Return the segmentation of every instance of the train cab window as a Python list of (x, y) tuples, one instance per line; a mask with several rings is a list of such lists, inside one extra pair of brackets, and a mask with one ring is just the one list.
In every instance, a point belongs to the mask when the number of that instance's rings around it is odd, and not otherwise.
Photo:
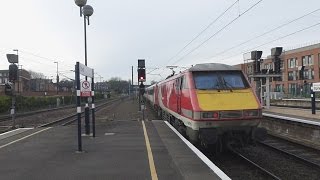
[(206, 90), (217, 89), (237, 89), (248, 88), (249, 86), (242, 73), (238, 71), (227, 71), (229, 72), (223, 71), (219, 71), (221, 72), (194, 72), (193, 75), (196, 89)]
[(182, 83), (181, 81), (181, 89), (188, 89), (189, 87), (188, 88), (188, 83), (186, 78), (187, 77), (183, 76), (181, 78)]
[(148, 93), (149, 95), (153, 95), (154, 93), (154, 89), (152, 88), (150, 89), (149, 89)]
[(209, 72), (195, 72), (193, 73), (195, 84), (196, 89), (206, 90), (209, 89), (217, 89), (219, 88), (218, 84), (219, 85), (218, 77), (217, 73)]
[(233, 88), (245, 88), (244, 82), (241, 75), (237, 74), (232, 73), (228, 74), (224, 74), (223, 76), (223, 79), (222, 79), (227, 86), (231, 86)]

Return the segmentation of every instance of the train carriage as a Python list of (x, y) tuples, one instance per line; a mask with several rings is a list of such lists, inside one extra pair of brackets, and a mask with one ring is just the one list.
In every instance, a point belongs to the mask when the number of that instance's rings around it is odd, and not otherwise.
[(147, 88), (145, 97), (153, 106), (161, 117), (169, 122), (179, 130), (182, 134), (186, 135), (191, 142), (196, 143), (200, 142), (206, 144), (214, 144), (236, 140), (240, 142), (248, 142), (253, 139), (262, 139), (266, 133), (266, 130), (258, 127), (262, 117), (262, 111), (261, 106), (252, 88), (247, 80), (241, 70), (229, 65), (213, 63), (207, 64), (198, 64), (180, 73)]

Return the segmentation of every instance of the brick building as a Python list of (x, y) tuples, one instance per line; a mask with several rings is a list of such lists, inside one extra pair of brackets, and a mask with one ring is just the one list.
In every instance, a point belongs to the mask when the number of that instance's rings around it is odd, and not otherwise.
[[(280, 57), (281, 61), (281, 78), (276, 81), (272, 78), (270, 78), (270, 92), (283, 92), (286, 97), (309, 97), (310, 92), (310, 88), (314, 82), (320, 82), (319, 76), (320, 60), (320, 43), (295, 49), (289, 50), (283, 50)], [(274, 64), (271, 56), (269, 56), (260, 63), (261, 72), (265, 73), (272, 72), (274, 68)], [(251, 61), (246, 63), (238, 65), (248, 76), (253, 75), (254, 68), (253, 65), (253, 61)], [(253, 86), (256, 86), (257, 81), (254, 81), (254, 78), (249, 78)], [(262, 82), (263, 85), (266, 82)]]
[[(15, 83), (15, 89), (17, 93), (23, 92), (25, 91), (29, 91), (30, 87), (29, 84), (29, 80), (30, 82), (31, 77), (29, 72), (23, 69), (19, 69), (18, 74), (18, 79)], [(9, 79), (9, 70), (0, 70), (0, 85), (2, 85), (6, 83), (8, 83)]]

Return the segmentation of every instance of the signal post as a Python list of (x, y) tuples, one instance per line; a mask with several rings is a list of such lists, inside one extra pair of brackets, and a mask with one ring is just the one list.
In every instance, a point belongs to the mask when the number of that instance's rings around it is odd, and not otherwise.
[(145, 85), (142, 83), (146, 81), (146, 77), (145, 60), (143, 59), (139, 59), (138, 62), (138, 82), (140, 82), (139, 87), (139, 111), (143, 110), (142, 111), (143, 115), (143, 121), (144, 119), (144, 112), (145, 106), (144, 101), (142, 96), (144, 95), (145, 89)]
[(19, 80), (18, 79), (18, 66), (15, 64), (18, 64), (19, 60), (18, 59), (18, 55), (14, 54), (7, 54), (7, 58), (9, 63), (11, 63), (9, 66), (9, 82), (13, 83), (12, 84), (6, 83), (5, 86), (5, 94), (11, 96), (12, 96), (12, 103), (11, 107), (10, 114), (12, 118), (12, 128), (15, 128), (16, 125), (15, 120), (16, 99), (15, 88), (15, 81)]
[(261, 64), (263, 60), (261, 59), (262, 53), (262, 51), (252, 51), (251, 54), (250, 60), (253, 60), (253, 75), (249, 75), (249, 77), (254, 79), (255, 82), (256, 80), (256, 92), (260, 97), (260, 101), (263, 105), (264, 101), (264, 98), (263, 100), (264, 94), (262, 82), (264, 80), (266, 81), (265, 85), (264, 85), (266, 89), (265, 101), (266, 108), (269, 109), (270, 107), (270, 78), (273, 78), (275, 81), (282, 77), (281, 72), (281, 63), (280, 56), (282, 52), (282, 47), (276, 47), (271, 49), (271, 55), (273, 60), (274, 68), (272, 69), (262, 69), (261, 71)]

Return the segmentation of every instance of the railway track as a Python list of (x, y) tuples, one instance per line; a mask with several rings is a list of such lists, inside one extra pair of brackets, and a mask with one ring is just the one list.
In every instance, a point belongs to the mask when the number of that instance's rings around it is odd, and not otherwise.
[[(74, 105), (67, 105), (69, 106), (65, 106), (57, 108), (45, 109), (33, 111), (21, 113), (17, 113), (15, 116), (16, 118), (20, 117), (24, 117), (34, 115), (39, 113), (43, 113), (47, 112), (54, 111), (62, 109), (71, 108), (69, 109), (74, 108)], [(0, 122), (11, 120), (11, 115), (1, 115), (0, 118)]]
[[(15, 116), (16, 118), (21, 117), (31, 116), (36, 114), (49, 112), (54, 111), (60, 110), (63, 109), (71, 109), (75, 108), (75, 107), (74, 103), (73, 105), (68, 105), (56, 108), (43, 109), (32, 111), (20, 113), (15, 114)], [(9, 114), (5, 115), (1, 115), (0, 118), (0, 122), (11, 120), (11, 115)], [(98, 104), (102, 102), (101, 100), (100, 100), (95, 103)]]
[[(65, 126), (71, 124), (76, 121), (77, 121), (77, 114), (75, 113), (71, 114), (73, 115), (69, 115), (65, 117), (61, 118), (58, 119), (48, 123), (44, 124), (43, 124), (37, 127), (46, 127), (54, 125), (60, 125)], [(106, 106), (111, 105), (114, 103), (119, 101), (121, 99), (114, 99), (116, 100), (109, 101), (105, 103), (99, 105), (95, 107), (95, 112), (97, 112)], [(81, 118), (84, 118), (84, 112), (81, 113)]]
[(264, 141), (259, 143), (265, 146), (273, 149), (298, 159), (313, 167), (316, 167), (320, 169), (320, 151), (295, 143), (271, 135), (270, 134), (268, 139)]
[[(35, 128), (40, 127), (57, 126), (61, 125), (65, 126), (66, 125), (71, 124), (77, 120), (75, 111), (75, 107), (66, 108), (64, 107), (62, 108), (57, 108), (46, 110), (37, 111), (31, 112), (27, 115), (25, 116), (21, 116), (16, 118), (16, 122), (20, 122), (19, 123), (18, 127), (33, 127)], [(105, 102), (101, 102), (95, 107), (96, 112), (107, 106), (115, 104), (115, 103), (120, 101), (120, 99), (115, 99)], [(11, 121), (0, 121), (1, 122), (0, 127), (1, 127), (0, 132), (5, 132), (11, 129)], [(82, 117), (84, 116), (84, 112), (82, 112)], [(90, 112), (91, 114), (91, 109)]]
[[(298, 180), (302, 179), (306, 180), (310, 179), (319, 179), (320, 177), (319, 167), (313, 162), (309, 159), (299, 157), (286, 154), (279, 150), (259, 143), (257, 146), (248, 147), (241, 149), (235, 149), (231, 148), (227, 151), (220, 154), (213, 155), (209, 153), (205, 153), (208, 158), (222, 170), (232, 179), (240, 180), (249, 179), (287, 179)], [(309, 151), (309, 155), (315, 158), (317, 158), (316, 154)], [(303, 153), (296, 148), (295, 147), (296, 152), (306, 155), (306, 153)], [(270, 140), (271, 141), (268, 143), (275, 142)], [(292, 147), (291, 151), (294, 151)], [(285, 147), (282, 145), (283, 149)]]
[(280, 178), (265, 168), (259, 165), (252, 160), (251, 160), (243, 154), (232, 148), (229, 148), (230, 152), (231, 152), (236, 155), (240, 158), (245, 161), (245, 163), (249, 164), (250, 165), (254, 168), (253, 170), (254, 172), (256, 168), (259, 172), (260, 170), (263, 175), (264, 173), (264, 177), (261, 178), (272, 179), (280, 180), (282, 178)]
[(261, 180), (278, 179), (278, 177), (272, 174), (272, 173), (250, 160), (246, 157), (235, 150), (230, 150), (220, 154), (216, 154), (214, 155), (210, 153), (204, 153), (208, 158), (233, 180)]

